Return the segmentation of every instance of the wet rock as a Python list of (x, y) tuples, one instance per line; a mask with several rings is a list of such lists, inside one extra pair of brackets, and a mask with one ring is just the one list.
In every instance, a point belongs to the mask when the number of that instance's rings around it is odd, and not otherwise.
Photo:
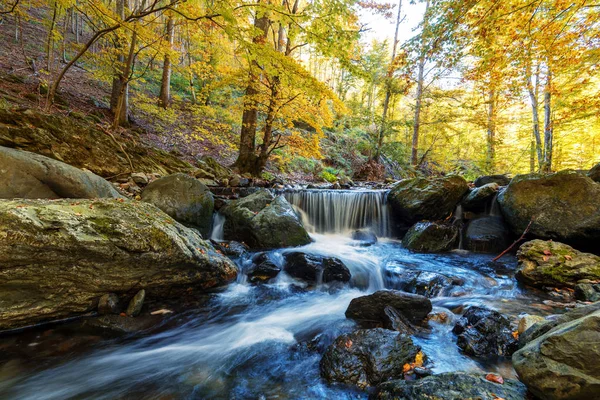
[(541, 287), (573, 287), (578, 281), (586, 279), (600, 282), (600, 257), (592, 254), (580, 252), (565, 244), (551, 241), (533, 240), (523, 244), (517, 252), (518, 262), (518, 269), (516, 278), (522, 282), (532, 286)]
[(375, 385), (386, 380), (403, 377), (403, 364), (414, 363), (420, 350), (419, 346), (414, 345), (410, 337), (388, 330), (378, 328), (361, 330), (338, 337), (326, 351), (320, 363), (321, 376), (329, 382), (338, 382), (352, 384), (362, 388)]
[(418, 323), (422, 321), (433, 308), (429, 299), (423, 296), (392, 290), (381, 290), (372, 294), (355, 298), (350, 303), (345, 313), (346, 317), (360, 322), (378, 324), (385, 326), (389, 326), (389, 318), (385, 312), (385, 306), (391, 306), (399, 312), (412, 323)]
[(0, 305), (0, 331), (78, 315), (95, 309), (101, 296), (107, 293), (114, 293), (120, 296), (128, 294), (132, 287), (142, 286), (155, 298), (178, 298), (184, 293), (200, 293), (205, 289), (223, 285), (236, 278), (237, 268), (230, 260), (218, 253), (194, 231), (183, 226), (155, 207), (147, 203), (104, 199), (106, 200), (0, 200)]
[(533, 218), (529, 234), (540, 239), (550, 239), (574, 245), (578, 247), (586, 246), (591, 249), (597, 249), (597, 243), (600, 238), (600, 208), (596, 205), (600, 204), (600, 185), (585, 175), (572, 171), (564, 171), (550, 175), (530, 174), (516, 176), (505, 190), (498, 197), (502, 213), (514, 234), (521, 235)]
[(461, 203), (464, 210), (484, 210), (486, 206), (493, 198), (498, 192), (500, 187), (497, 183), (493, 182), (476, 188), (471, 191)]
[(231, 202), (220, 209), (220, 213), (225, 216), (224, 233), (226, 239), (241, 241), (256, 249), (264, 249), (299, 246), (310, 243), (310, 238), (292, 207), (283, 196), (275, 196), (265, 189), (260, 189), (253, 194)]
[(480, 373), (448, 372), (413, 381), (394, 380), (380, 384), (370, 398), (384, 400), (445, 400), (488, 399), (523, 400), (527, 399), (527, 388), (519, 381), (506, 379), (502, 385), (485, 379), (486, 375)]
[(464, 283), (462, 279), (456, 277), (444, 275), (439, 273), (420, 270), (404, 269), (398, 272), (388, 272), (386, 279), (388, 283), (387, 287), (391, 286), (404, 292), (412, 293), (424, 296), (430, 298), (442, 295), (448, 295), (454, 287), (460, 286)]
[(32, 199), (81, 198), (85, 199), (98, 198), (118, 198), (122, 197), (109, 182), (89, 171), (76, 168), (62, 162), (41, 155), (19, 150), (4, 147), (0, 147), (0, 199), (7, 199), (19, 198)]
[(470, 306), (463, 316), (458, 320), (453, 329), (453, 333), (457, 334), (457, 345), (467, 354), (477, 357), (500, 356), (509, 356), (517, 349), (517, 342), (512, 333), (509, 320), (505, 317), (496, 311), (474, 306)]
[(214, 246), (217, 249), (227, 256), (236, 257), (242, 257), (247, 254), (249, 250), (248, 246), (242, 243), (234, 241), (217, 241), (211, 240), (211, 242)]
[(352, 236), (351, 236), (353, 240), (361, 241), (361, 245), (368, 246), (377, 243), (377, 236), (371, 231), (367, 229), (359, 229), (361, 230), (357, 230), (353, 231)]
[(281, 270), (281, 268), (272, 262), (268, 257), (267, 253), (259, 253), (253, 257), (252, 261), (253, 263), (252, 267), (248, 270), (247, 274), (248, 278), (251, 283), (266, 282), (273, 278), (277, 276)]
[(597, 398), (600, 391), (600, 345), (600, 311), (596, 311), (580, 318), (558, 325), (541, 336), (531, 341), (524, 347), (515, 353), (512, 358), (513, 365), (521, 381), (526, 384), (529, 390), (540, 398), (552, 400), (567, 399), (590, 399)]
[(182, 173), (177, 173), (159, 179), (154, 181), (147, 186), (142, 193), (141, 197), (143, 201), (154, 205), (179, 222), (198, 229), (206, 238), (209, 234), (211, 229), (214, 206), (214, 202), (213, 195), (207, 187), (196, 179)]
[(98, 312), (100, 315), (113, 314), (118, 314), (120, 311), (119, 299), (117, 295), (113, 293), (103, 295), (99, 300), (98, 305)]
[(87, 331), (96, 332), (106, 336), (120, 336), (126, 334), (141, 333), (139, 332), (150, 330), (158, 326), (163, 321), (163, 317), (161, 316), (144, 315), (133, 318), (128, 316), (112, 315), (106, 315), (99, 317), (86, 319), (82, 324), (82, 329)]
[(422, 220), (443, 220), (452, 213), (463, 196), (468, 190), (467, 182), (460, 176), (452, 175), (450, 176), (432, 179), (420, 178), (407, 179), (401, 181), (393, 187), (388, 196), (388, 200), (394, 212), (394, 217), (401, 227), (409, 227)]
[(305, 281), (311, 283), (319, 283), (317, 282), (327, 283), (336, 281), (341, 282), (348, 282), (351, 278), (350, 272), (340, 259), (329, 257), (325, 257), (299, 252), (291, 252), (284, 255), (285, 261), (284, 270), (291, 276)]
[(511, 234), (502, 217), (490, 216), (469, 221), (465, 235), (465, 239), (467, 249), (474, 252), (487, 253), (499, 253), (506, 249), (509, 245)]
[(451, 250), (457, 246), (459, 238), (459, 231), (457, 227), (453, 225), (426, 221), (427, 222), (420, 222), (411, 227), (402, 240), (403, 246), (408, 249), (419, 252), (443, 252)]
[(593, 302), (600, 301), (600, 284), (580, 283), (575, 286), (575, 298), (578, 300), (588, 302)]
[(538, 323), (542, 323), (546, 321), (544, 317), (533, 315), (524, 315), (519, 321), (518, 328), (517, 330), (519, 335), (520, 335), (524, 334), (527, 330), (533, 326)]
[(587, 174), (587, 176), (591, 178), (594, 181), (600, 183), (600, 163), (598, 164), (596, 164)]
[(507, 186), (510, 182), (511, 180), (512, 179), (505, 175), (489, 175), (487, 176), (482, 176), (478, 178), (474, 181), (474, 185), (477, 187), (481, 187), (491, 183), (495, 183), (500, 186)]
[(146, 294), (145, 290), (142, 289), (131, 299), (128, 305), (127, 309), (126, 314), (131, 317), (137, 317), (141, 313)]

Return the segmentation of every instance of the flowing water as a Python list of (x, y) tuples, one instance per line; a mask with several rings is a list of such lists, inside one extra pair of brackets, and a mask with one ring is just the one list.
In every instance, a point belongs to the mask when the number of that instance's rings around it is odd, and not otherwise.
[[(435, 310), (454, 317), (452, 311), (471, 304), (486, 305), (515, 318), (522, 312), (539, 313), (540, 299), (517, 286), (513, 277), (515, 260), (509, 258), (503, 263), (490, 263), (491, 256), (458, 252), (446, 254), (415, 254), (404, 249), (399, 241), (382, 238), (374, 245), (365, 247), (350, 238), (349, 232), (358, 228), (372, 228), (382, 236), (389, 230), (389, 217), (384, 192), (340, 193), (311, 191), (286, 194), (289, 201), (302, 210), (306, 222), (313, 226), (312, 243), (296, 250), (341, 258), (353, 275), (350, 285), (310, 288), (282, 273), (271, 283), (264, 285), (249, 285), (243, 272), (251, 263), (248, 259), (236, 260), (242, 272), (236, 282), (223, 291), (210, 296), (207, 303), (181, 315), (171, 316), (161, 330), (141, 337), (94, 340), (78, 351), (57, 353), (46, 351), (62, 345), (50, 339), (57, 333), (34, 332), (9, 340), (8, 349), (20, 346), (34, 354), (29, 360), (9, 355), (0, 355), (0, 397), (8, 399), (209, 399), (347, 399), (366, 398), (368, 394), (346, 386), (328, 385), (319, 378), (320, 352), (337, 336), (354, 328), (354, 323), (344, 317), (345, 310), (353, 298), (384, 288), (405, 289), (407, 276), (416, 276), (423, 281), (436, 276), (449, 277), (455, 283), (430, 293)], [(431, 323), (431, 330), (413, 338), (427, 354), (434, 372), (461, 370), (497, 371), (508, 377), (514, 375), (510, 363), (500, 359), (478, 362), (461, 354), (451, 331), (453, 323)], [(271, 260), (281, 266), (286, 248), (268, 253)], [(215, 221), (216, 230), (221, 225), (223, 221)]]

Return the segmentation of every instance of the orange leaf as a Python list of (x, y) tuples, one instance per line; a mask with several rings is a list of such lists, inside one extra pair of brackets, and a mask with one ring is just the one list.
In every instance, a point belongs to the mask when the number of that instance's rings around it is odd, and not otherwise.
[(406, 373), (410, 371), (412, 369), (410, 364), (407, 363), (403, 365), (403, 372)]
[(546, 255), (544, 256), (543, 257), (543, 261), (546, 262), (548, 261), (550, 256)]
[(544, 249), (543, 254), (548, 255), (552, 255), (551, 251), (549, 250), (545, 250)]
[(349, 338), (345, 343), (345, 347), (349, 349), (350, 348), (351, 348), (353, 343)]
[(486, 380), (496, 383), (501, 384), (505, 383), (502, 377), (502, 376), (490, 373), (485, 376)]
[(518, 340), (519, 336), (519, 335), (518, 331), (514, 331), (513, 330), (512, 335), (515, 340)]
[(571, 259), (572, 261), (572, 256), (568, 255), (565, 255), (564, 257), (565, 259), (570, 261)]

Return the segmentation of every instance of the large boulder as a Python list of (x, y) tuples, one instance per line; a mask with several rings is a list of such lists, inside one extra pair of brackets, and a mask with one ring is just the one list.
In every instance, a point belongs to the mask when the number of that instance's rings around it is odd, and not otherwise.
[(518, 345), (517, 340), (513, 337), (509, 320), (505, 317), (496, 311), (476, 306), (471, 306), (457, 322), (452, 330), (457, 336), (457, 346), (467, 354), (478, 357), (501, 356), (509, 356), (517, 349)]
[(154, 205), (182, 224), (196, 228), (206, 237), (210, 234), (214, 208), (214, 199), (212, 194), (208, 188), (202, 183), (194, 178), (182, 173), (177, 173), (156, 180), (150, 183), (144, 190), (141, 195), (142, 200)]
[(527, 387), (517, 380), (506, 380), (501, 384), (487, 380), (485, 373), (447, 372), (414, 381), (394, 380), (383, 383), (378, 386), (375, 393), (371, 394), (370, 399), (393, 400), (444, 400), (487, 399), (523, 400), (527, 399)]
[(112, 200), (22, 200), (0, 201), (0, 331), (78, 315), (95, 309), (100, 298), (107, 293), (113, 293), (127, 299), (143, 288), (149, 298), (178, 297), (185, 293), (193, 293), (225, 284), (237, 276), (237, 268), (230, 260), (219, 254), (195, 232), (178, 223), (157, 208), (147, 203)]
[(509, 184), (511, 180), (512, 179), (505, 175), (490, 175), (486, 176), (482, 176), (476, 179), (474, 182), (475, 187), (481, 187), (491, 183), (495, 183), (500, 186), (505, 186)]
[(327, 349), (322, 358), (320, 364), (321, 376), (330, 382), (337, 382), (353, 384), (363, 388), (376, 385), (387, 380), (402, 377), (404, 365), (414, 363), (420, 351), (420, 347), (413, 344), (411, 337), (388, 330), (377, 328), (359, 330), (355, 332), (339, 336)]
[(59, 161), (34, 153), (4, 147), (0, 147), (0, 198), (5, 199), (21, 198), (34, 199), (83, 198), (87, 199), (96, 198), (116, 198), (121, 197), (112, 185), (102, 178), (88, 171), (79, 169)]
[(517, 252), (518, 262), (518, 270), (516, 276), (518, 280), (529, 285), (539, 287), (573, 287), (580, 280), (600, 281), (600, 257), (592, 254), (580, 252), (565, 244), (551, 241), (533, 240), (523, 244)]
[(455, 226), (450, 224), (425, 221), (426, 222), (420, 222), (411, 227), (404, 237), (402, 243), (405, 248), (418, 252), (443, 252), (455, 249), (459, 241), (459, 229)]
[(299, 246), (310, 243), (310, 238), (292, 207), (283, 196), (275, 196), (265, 189), (261, 189), (246, 197), (231, 202), (220, 209), (220, 213), (226, 217), (224, 228), (225, 239), (241, 241), (256, 249), (264, 249)]
[(487, 204), (491, 202), (494, 196), (498, 193), (500, 187), (497, 183), (493, 182), (483, 186), (473, 189), (465, 198), (462, 202), (463, 208), (466, 210), (484, 210)]
[(485, 253), (498, 253), (507, 248), (510, 242), (511, 233), (501, 216), (487, 216), (470, 221), (467, 227), (465, 238), (466, 248), (471, 251)]
[(411, 226), (417, 222), (424, 220), (438, 220), (445, 219), (455, 210), (456, 206), (468, 190), (467, 182), (460, 176), (452, 175), (450, 176), (430, 179), (422, 178), (416, 178), (403, 180), (396, 184), (390, 192), (388, 196), (388, 200), (394, 212), (394, 215), (401, 228)]
[(563, 171), (552, 175), (529, 174), (516, 176), (509, 185), (498, 197), (501, 210), (507, 222), (515, 234), (520, 235), (532, 221), (529, 231), (530, 235), (543, 239), (550, 239), (574, 245), (597, 248), (596, 244), (600, 237), (600, 185), (585, 175), (572, 171)]
[(551, 400), (584, 399), (596, 399), (600, 393), (600, 329), (600, 310), (577, 319), (558, 325), (546, 333), (531, 341), (524, 347), (515, 353), (512, 358), (513, 365), (521, 381), (526, 384), (529, 390), (539, 398)]
[(600, 163), (598, 164), (596, 164), (587, 174), (587, 176), (591, 178), (593, 181), (598, 182), (600, 183)]
[(309, 283), (328, 283), (336, 281), (341, 282), (348, 282), (351, 278), (351, 273), (342, 261), (336, 258), (330, 257), (325, 257), (299, 252), (293, 252), (284, 254), (285, 262), (284, 269), (286, 273), (295, 278), (303, 280)]
[(385, 311), (386, 306), (391, 306), (411, 322), (416, 323), (420, 322), (431, 312), (432, 308), (431, 301), (424, 296), (392, 290), (381, 290), (372, 294), (359, 297), (352, 299), (345, 313), (346, 317), (361, 322), (387, 324), (389, 319)]
[(252, 259), (252, 264), (247, 271), (248, 280), (252, 283), (267, 282), (277, 276), (282, 269), (274, 263), (269, 257), (267, 253), (257, 253)]

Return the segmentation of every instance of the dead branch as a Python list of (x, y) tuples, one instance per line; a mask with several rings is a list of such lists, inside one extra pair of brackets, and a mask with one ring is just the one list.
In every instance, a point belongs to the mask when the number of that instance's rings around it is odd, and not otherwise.
[(534, 220), (532, 218), (524, 231), (520, 237), (515, 241), (506, 249), (491, 261), (495, 262), (511, 250), (512, 250), (517, 243), (523, 240), (525, 236), (529, 231), (532, 224)]

